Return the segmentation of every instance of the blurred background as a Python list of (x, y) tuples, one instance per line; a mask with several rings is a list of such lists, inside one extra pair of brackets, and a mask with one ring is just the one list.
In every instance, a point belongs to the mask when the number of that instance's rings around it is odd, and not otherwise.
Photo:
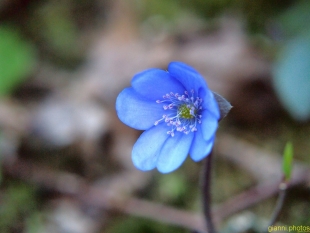
[(192, 229), (203, 229), (201, 198), (199, 183), (201, 163), (195, 163), (188, 159), (182, 167), (173, 173), (164, 175), (156, 171), (142, 172), (135, 169), (131, 161), (132, 146), (141, 132), (129, 128), (118, 120), (114, 107), (117, 94), (129, 84), (134, 74), (148, 68), (155, 67), (166, 69), (169, 62), (174, 60), (183, 61), (194, 67), (205, 77), (211, 89), (225, 97), (234, 107), (227, 117), (220, 123), (215, 149), (216, 154), (213, 174), (212, 191), (215, 221), (221, 232), (258, 232), (266, 228), (275, 204), (281, 175), (281, 158), (285, 144), (290, 140), (294, 146), (294, 172), (278, 225), (310, 225), (310, 56), (310, 1), (288, 0), (191, 0), (61, 0), (1, 0), (0, 5), (0, 233), (123, 233), (128, 232), (141, 233), (188, 232)]

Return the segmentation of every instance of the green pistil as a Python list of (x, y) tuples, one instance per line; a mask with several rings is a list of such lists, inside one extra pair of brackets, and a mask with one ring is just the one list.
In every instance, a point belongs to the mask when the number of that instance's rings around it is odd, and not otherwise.
[(186, 119), (191, 119), (195, 117), (190, 113), (191, 108), (184, 104), (180, 106), (179, 105), (178, 111), (180, 115), (180, 117)]

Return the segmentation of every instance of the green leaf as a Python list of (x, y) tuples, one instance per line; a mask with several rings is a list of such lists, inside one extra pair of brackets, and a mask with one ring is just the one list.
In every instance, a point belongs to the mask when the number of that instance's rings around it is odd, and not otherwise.
[(274, 86), (279, 98), (283, 105), (295, 120), (304, 121), (310, 119), (310, 56), (310, 33), (306, 33), (298, 36), (288, 42), (284, 47), (277, 62), (276, 63), (273, 70), (274, 76)]
[(285, 147), (284, 150), (283, 155), (283, 159), (282, 170), (284, 174), (285, 180), (287, 183), (290, 180), (292, 171), (293, 152), (293, 146), (291, 142), (288, 142)]
[(17, 85), (21, 84), (30, 73), (33, 70), (36, 59), (35, 49), (32, 45), (23, 40), (16, 30), (14, 28), (7, 26), (0, 26), (0, 96), (10, 94)]

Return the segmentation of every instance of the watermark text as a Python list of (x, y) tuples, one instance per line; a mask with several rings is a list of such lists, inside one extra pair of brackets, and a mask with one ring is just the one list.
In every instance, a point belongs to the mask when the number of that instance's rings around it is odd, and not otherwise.
[(310, 226), (300, 225), (293, 225), (287, 226), (285, 225), (283, 226), (272, 225), (268, 227), (268, 232), (289, 232), (306, 233), (310, 233)]

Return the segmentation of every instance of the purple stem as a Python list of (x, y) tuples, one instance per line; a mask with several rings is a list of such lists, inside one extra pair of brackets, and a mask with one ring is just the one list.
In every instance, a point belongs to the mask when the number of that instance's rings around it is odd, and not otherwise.
[(207, 231), (209, 233), (214, 233), (216, 232), (212, 217), (211, 210), (211, 176), (212, 170), (213, 150), (212, 150), (208, 156), (206, 158), (204, 164), (202, 178), (202, 194), (203, 210), (205, 218), (206, 225)]

